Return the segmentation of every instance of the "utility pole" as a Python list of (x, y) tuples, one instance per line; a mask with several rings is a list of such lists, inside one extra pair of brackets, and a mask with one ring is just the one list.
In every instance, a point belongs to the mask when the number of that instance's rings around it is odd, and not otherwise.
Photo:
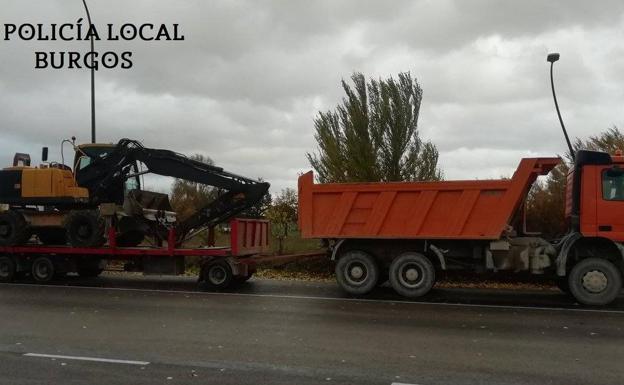
[[(96, 129), (95, 106), (95, 74), (94, 41), (94, 37), (92, 33), (90, 37), (91, 55), (91, 142), (94, 143), (96, 142)], [(84, 7), (86, 11), (89, 27), (93, 24), (92, 23), (89, 10), (87, 6), (86, 0), (82, 0)]]

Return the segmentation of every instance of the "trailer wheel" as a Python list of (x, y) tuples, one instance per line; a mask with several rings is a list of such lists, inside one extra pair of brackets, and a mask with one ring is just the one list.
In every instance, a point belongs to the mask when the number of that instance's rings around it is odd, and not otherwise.
[(391, 285), (397, 293), (403, 296), (413, 298), (422, 296), (428, 293), (435, 283), (435, 269), (430, 260), (420, 253), (412, 252), (404, 252), (393, 260), (390, 266), (389, 278)]
[(34, 280), (40, 283), (45, 283), (49, 282), (54, 278), (55, 274), (55, 268), (53, 262), (47, 257), (39, 257), (33, 261), (31, 271), (32, 276)]
[(348, 293), (356, 295), (363, 295), (368, 293), (374, 289), (379, 279), (379, 268), (373, 256), (363, 251), (357, 250), (351, 250), (344, 253), (338, 261), (335, 268), (336, 278), (341, 287)]
[(580, 261), (572, 268), (568, 279), (570, 291), (577, 301), (585, 305), (607, 305), (616, 299), (622, 288), (622, 274), (616, 266), (611, 262), (605, 259), (597, 258), (588, 258)]
[(64, 224), (69, 242), (72, 246), (81, 247), (97, 247), (101, 246), (105, 243), (104, 232), (104, 222), (100, 215), (94, 210), (82, 210), (78, 211), (72, 211), (65, 217)]
[(16, 265), (14, 261), (9, 257), (3, 256), (5, 257), (0, 257), (0, 282), (6, 283), (8, 282), (12, 282), (15, 277), (16, 271)]
[(202, 270), (201, 281), (207, 289), (224, 289), (229, 286), (233, 279), (233, 273), (229, 263), (225, 260), (221, 259), (208, 263)]
[(21, 213), (10, 210), (0, 213), (0, 246), (8, 246), (19, 245), (25, 243), (29, 240), (31, 233), (27, 222)]

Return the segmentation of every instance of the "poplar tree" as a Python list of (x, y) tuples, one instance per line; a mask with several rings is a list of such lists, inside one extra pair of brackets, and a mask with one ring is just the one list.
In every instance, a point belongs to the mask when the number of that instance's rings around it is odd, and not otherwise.
[(385, 79), (371, 80), (367, 83), (363, 73), (354, 73), (351, 78), (353, 87), (343, 80), (342, 85), (345, 95), (341, 103), (333, 110), (318, 113), (314, 121), (318, 153), (306, 154), (320, 182), (414, 181), (442, 179), (442, 173), (438, 167), (438, 150), (431, 142), (424, 142), (419, 138), (418, 121), (422, 96), (422, 89), (415, 78), (409, 73), (399, 73), (397, 81), (392, 77)]

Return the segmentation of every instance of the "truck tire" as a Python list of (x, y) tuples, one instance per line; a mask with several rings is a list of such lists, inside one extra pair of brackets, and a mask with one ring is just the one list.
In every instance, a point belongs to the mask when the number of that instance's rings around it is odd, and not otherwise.
[(430, 260), (420, 253), (412, 252), (406, 252), (401, 254), (393, 260), (390, 266), (389, 276), (390, 284), (398, 294), (406, 297), (413, 298), (419, 297), (429, 293), (435, 282), (435, 269)]
[(103, 220), (97, 211), (93, 210), (80, 210), (78, 211), (70, 211), (64, 220), (64, 225), (69, 243), (73, 246), (78, 247), (97, 247), (102, 246), (105, 242), (104, 234), (105, 226)]
[(31, 233), (27, 222), (22, 214), (15, 211), (10, 210), (0, 213), (0, 246), (11, 246), (24, 244), (30, 239)]
[(226, 260), (220, 259), (222, 260), (217, 260), (207, 263), (202, 269), (200, 281), (206, 289), (219, 290), (228, 288), (233, 279), (233, 273), (229, 264)]
[(46, 245), (64, 245), (67, 243), (67, 239), (66, 232), (64, 228), (45, 228), (41, 229), (37, 232), (37, 236), (40, 242)]
[(0, 258), (0, 282), (5, 283), (12, 282), (15, 277), (16, 273), (16, 265), (14, 261), (10, 257), (4, 256)]
[(50, 258), (46, 257), (39, 257), (33, 261), (31, 269), (31, 274), (33, 278), (36, 282), (42, 283), (46, 283), (51, 281), (55, 276), (55, 268), (53, 263)]
[(378, 282), (380, 273), (379, 268), (373, 256), (361, 250), (351, 250), (344, 253), (339, 259), (335, 267), (336, 279), (340, 286), (347, 292), (354, 295), (363, 295), (368, 293), (374, 289)]
[(585, 305), (607, 305), (616, 299), (622, 288), (622, 274), (618, 268), (611, 262), (605, 259), (597, 258), (588, 258), (580, 261), (574, 266), (569, 274), (568, 280), (571, 293), (578, 302)]

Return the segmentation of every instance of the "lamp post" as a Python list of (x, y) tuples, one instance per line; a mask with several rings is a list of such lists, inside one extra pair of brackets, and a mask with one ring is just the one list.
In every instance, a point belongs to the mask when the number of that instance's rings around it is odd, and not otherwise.
[[(91, 142), (94, 143), (96, 142), (96, 129), (95, 106), (95, 72), (94, 45), (94, 37), (92, 33), (90, 37), (91, 55)], [(89, 10), (87, 6), (86, 0), (82, 0), (84, 7), (86, 11), (89, 27), (93, 24), (92, 23)]]
[(556, 110), (561, 127), (568, 147), (573, 161), (575, 160), (575, 153), (563, 121), (561, 115), (556, 95), (555, 91), (553, 75), (553, 67), (555, 62), (559, 60), (560, 56), (559, 53), (552, 53), (547, 55), (547, 60), (550, 64), (550, 76), (552, 93)]

